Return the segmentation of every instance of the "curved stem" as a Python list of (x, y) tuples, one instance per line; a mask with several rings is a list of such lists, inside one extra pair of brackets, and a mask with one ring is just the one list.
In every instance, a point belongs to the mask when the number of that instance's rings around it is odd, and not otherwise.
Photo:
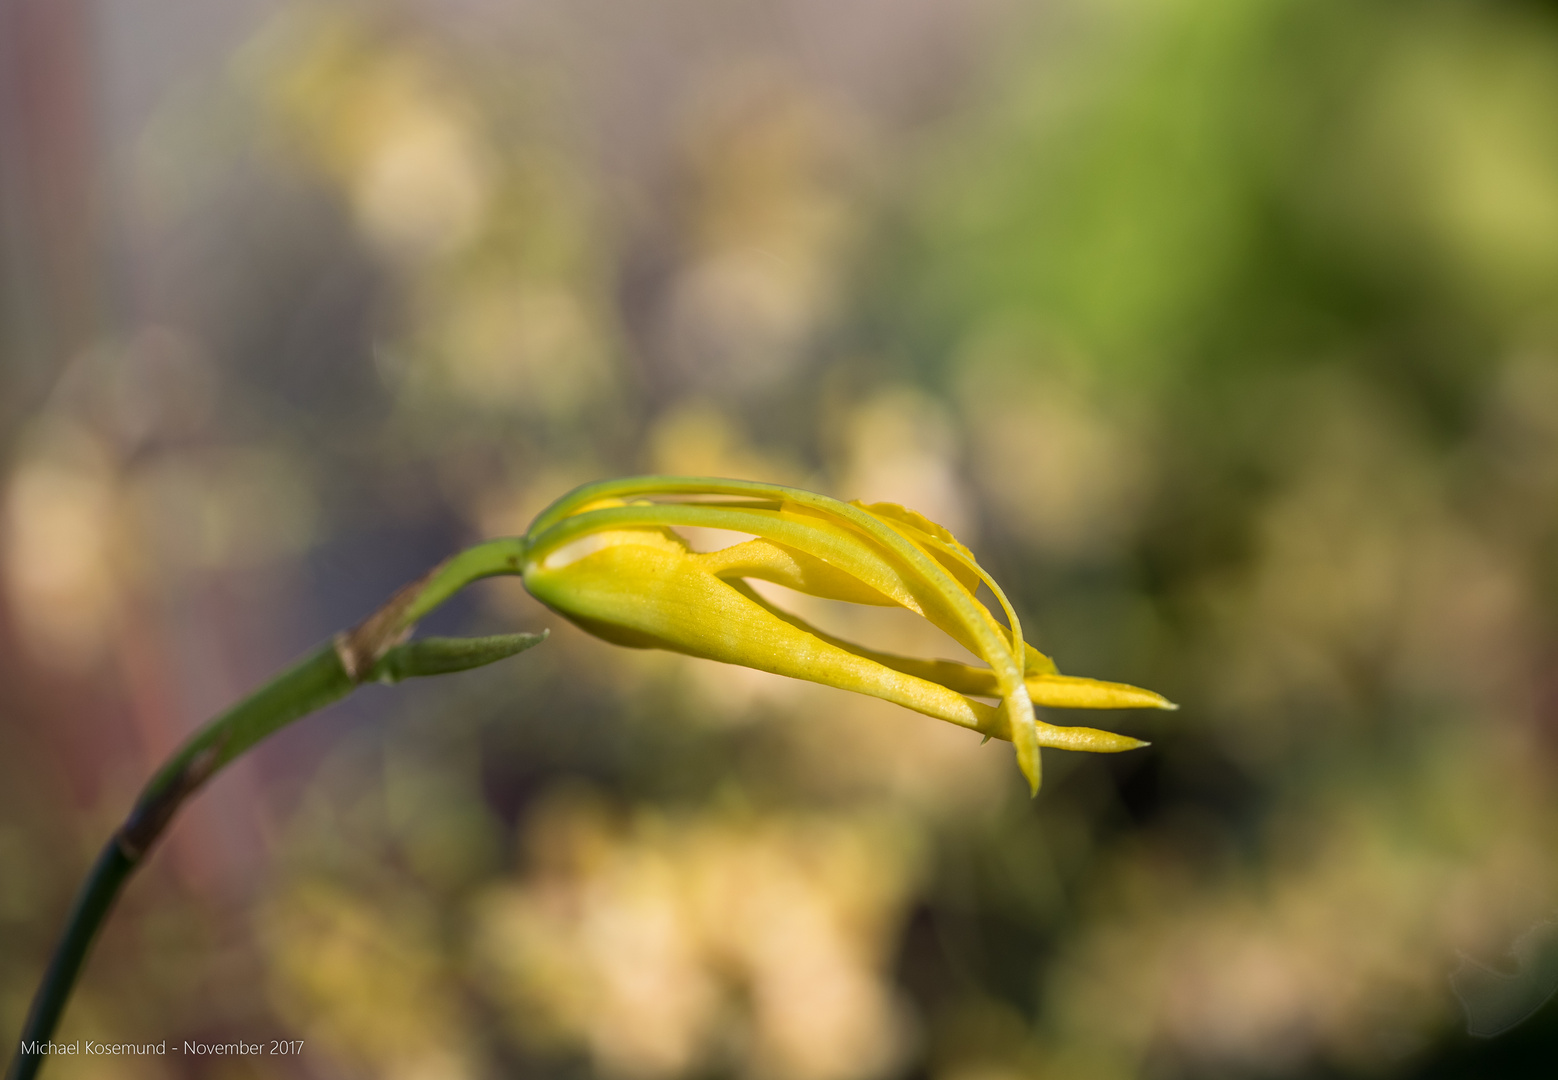
[(120, 848), (117, 835), (107, 843), (95, 862), (69, 915), (66, 931), (58, 945), (41, 982), (24, 1026), (20, 1047), (7, 1073), (7, 1080), (31, 1080), (39, 1070), (46, 1055), (46, 1045), (53, 1033), (90, 946), (124, 882), (133, 871), (137, 863)]
[(17, 1052), (6, 1073), (6, 1080), (31, 1080), (38, 1072), (87, 954), (123, 886), (165, 830), (182, 804), (227, 764), (277, 730), (344, 697), (365, 681), (397, 682), (404, 678), (442, 674), (483, 665), (532, 647), (546, 635), (511, 635), (469, 640), (432, 639), (403, 644), (414, 623), (473, 580), (517, 572), (525, 550), (524, 539), (492, 540), (456, 555), (396, 595), (363, 623), (314, 651), (190, 737), (149, 780), (126, 819), (105, 846), (79, 892), (29, 1011)]

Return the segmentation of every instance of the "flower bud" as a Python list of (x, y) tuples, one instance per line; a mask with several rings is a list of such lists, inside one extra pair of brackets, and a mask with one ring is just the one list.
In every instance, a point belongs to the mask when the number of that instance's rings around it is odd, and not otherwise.
[[(1017, 617), (997, 584), (978, 566), (971, 553), (941, 526), (899, 506), (849, 504), (801, 490), (740, 481), (648, 476), (589, 485), (559, 500), (538, 518), (527, 535), (522, 577), (532, 595), (592, 634), (618, 645), (674, 651), (864, 693), (1016, 744), (1019, 764), (1035, 793), (1040, 783), (1039, 746), (1111, 753), (1146, 745), (1135, 739), (1086, 728), (1064, 728), (1038, 722), (1032, 705), (1090, 708), (1175, 707), (1158, 695), (1134, 687), (1061, 676), (1049, 659), (1025, 644)], [(903, 607), (924, 617), (985, 662), (987, 667), (895, 656), (844, 642), (773, 606), (746, 583), (752, 579), (773, 582), (812, 596), (869, 605)], [(708, 553), (693, 553), (674, 528), (701, 527), (750, 534), (756, 538)], [(996, 595), (1006, 619), (1004, 627), (974, 595), (982, 582)], [(996, 698), (996, 707), (973, 698)]]

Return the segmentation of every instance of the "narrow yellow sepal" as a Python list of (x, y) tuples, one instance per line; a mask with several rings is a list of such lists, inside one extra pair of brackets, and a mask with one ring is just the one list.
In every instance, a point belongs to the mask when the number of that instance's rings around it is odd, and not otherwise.
[(1177, 710), (1179, 706), (1156, 693), (1130, 685), (1055, 674), (1056, 675), (1028, 676), (1025, 680), (1032, 700), (1036, 705), (1060, 708), (1108, 709), (1149, 708)]
[(1149, 742), (1131, 737), (1086, 727), (1064, 727), (1042, 724), (1037, 727), (1040, 744), (1053, 748), (1100, 753), (1116, 753), (1148, 746)]

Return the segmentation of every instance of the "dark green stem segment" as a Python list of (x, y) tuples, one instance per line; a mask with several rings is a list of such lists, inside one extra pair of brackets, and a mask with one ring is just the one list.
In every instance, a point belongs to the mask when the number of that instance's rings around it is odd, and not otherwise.
[(405, 642), (415, 622), (472, 580), (519, 571), (525, 550), (524, 539), (495, 540), (464, 551), (400, 592), (369, 619), (313, 652), (193, 735), (151, 778), (122, 825), (104, 847), (82, 887), (31, 1006), (16, 1054), (6, 1073), (7, 1080), (29, 1080), (37, 1075), (90, 947), (125, 882), (144, 859), (183, 803), (218, 771), (278, 729), (345, 696), (366, 681), (395, 683), (407, 678), (447, 674), (493, 663), (538, 644), (546, 634), (519, 634), (463, 639), (434, 638)]
[(38, 1072), (46, 1055), (44, 1046), (53, 1033), (90, 946), (124, 882), (135, 869), (136, 863), (120, 848), (117, 836), (107, 843), (94, 864), (69, 916), (66, 932), (56, 948), (33, 1002), (23, 1030), (21, 1044), (7, 1074), (8, 1080), (28, 1080)]

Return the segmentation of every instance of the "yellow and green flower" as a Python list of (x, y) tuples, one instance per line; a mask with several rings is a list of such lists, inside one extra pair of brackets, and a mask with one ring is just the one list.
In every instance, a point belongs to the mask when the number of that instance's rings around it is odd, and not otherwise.
[[(532, 595), (592, 634), (619, 645), (670, 650), (864, 693), (1014, 743), (1020, 767), (1035, 793), (1040, 785), (1040, 746), (1113, 753), (1145, 745), (1141, 740), (1090, 728), (1053, 726), (1037, 719), (1034, 706), (1085, 708), (1176, 707), (1160, 695), (1127, 685), (1061, 675), (1051, 660), (1025, 643), (1018, 618), (998, 585), (946, 529), (899, 505), (846, 503), (803, 490), (745, 481), (655, 476), (587, 484), (559, 500), (538, 516), (525, 537), (522, 576)], [(922, 616), (985, 662), (986, 667), (892, 655), (845, 642), (772, 605), (747, 583), (768, 581), (812, 596), (861, 604), (903, 607)], [(755, 538), (707, 553), (694, 552), (675, 529), (699, 527), (749, 534)], [(982, 583), (995, 595), (1006, 618), (1004, 627), (975, 596)]]

